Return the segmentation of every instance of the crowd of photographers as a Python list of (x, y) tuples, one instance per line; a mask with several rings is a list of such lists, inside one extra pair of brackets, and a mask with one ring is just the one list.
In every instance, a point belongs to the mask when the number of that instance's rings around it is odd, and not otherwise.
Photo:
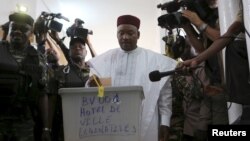
[[(69, 47), (63, 43), (63, 39), (60, 38), (58, 34), (62, 28), (62, 24), (57, 22), (54, 18), (69, 20), (60, 14), (42, 12), (36, 21), (29, 15), (22, 13), (14, 13), (9, 16), (9, 21), (1, 26), (3, 33), (0, 45), (0, 65), (1, 63), (0, 86), (1, 93), (0, 100), (0, 141), (31, 141), (35, 139), (37, 141), (63, 141), (63, 130), (61, 100), (57, 90), (62, 87), (84, 87), (89, 77), (89, 68), (85, 62), (85, 57), (87, 53), (86, 46), (87, 44), (93, 58), (96, 55), (88, 38), (91, 31), (82, 27), (83, 21), (80, 19), (76, 19), (74, 24), (67, 29), (67, 34), (70, 39)], [(163, 10), (167, 10), (168, 14), (158, 17), (159, 26), (169, 31), (169, 34), (163, 39), (166, 43), (166, 55), (176, 59), (180, 58), (185, 61), (179, 67), (197, 67), (192, 73), (174, 74), (172, 83), (173, 97), (173, 105), (169, 140), (175, 141), (191, 141), (195, 140), (206, 141), (207, 126), (211, 124), (228, 124), (226, 101), (230, 101), (247, 105), (249, 105), (249, 101), (239, 96), (233, 97), (233, 94), (241, 93), (243, 95), (249, 92), (248, 88), (249, 84), (242, 81), (247, 81), (249, 71), (245, 49), (232, 50), (236, 44), (230, 44), (231, 48), (227, 52), (236, 56), (237, 61), (244, 60), (242, 66), (245, 71), (240, 83), (238, 77), (227, 71), (227, 84), (232, 90), (229, 95), (225, 89), (222, 67), (221, 54), (216, 52), (214, 56), (204, 61), (199, 61), (200, 67), (196, 64), (191, 64), (196, 55), (202, 54), (215, 42), (220, 38), (219, 22), (217, 4), (217, 0), (204, 0), (198, 4), (196, 0), (174, 0), (174, 1), (157, 6)], [(32, 32), (34, 32), (35, 40), (37, 44), (36, 48), (31, 45)], [(59, 60), (64, 55), (68, 63), (67, 65), (61, 65)], [(244, 39), (236, 43), (242, 48), (246, 47)], [(173, 40), (174, 30), (177, 30), (176, 41)], [(232, 70), (234, 66), (227, 63), (227, 68)], [(228, 57), (228, 59), (236, 65), (238, 62)], [(185, 36), (180, 35), (180, 30), (184, 30)], [(179, 13), (179, 8), (186, 8)], [(243, 114), (243, 118), (249, 119), (248, 117)], [(233, 86), (233, 81), (239, 82)], [(250, 108), (246, 106), (245, 113)], [(240, 56), (234, 53), (239, 51)]]
[[(220, 35), (218, 11), (217, 4), (217, 0), (174, 0), (157, 6), (163, 10), (167, 10), (168, 14), (163, 15), (158, 18), (158, 22), (159, 26), (167, 30), (169, 34), (162, 39), (166, 42), (166, 55), (176, 59), (181, 58), (184, 62), (180, 64), (178, 69), (188, 70), (196, 68), (191, 75), (179, 74), (173, 75), (172, 87), (173, 91), (173, 112), (170, 129), (170, 140), (206, 140), (207, 136), (207, 129), (208, 125), (224, 125), (228, 124), (228, 110), (226, 101), (238, 103), (243, 105), (243, 114), (232, 124), (249, 124), (249, 85), (249, 69), (245, 38), (237, 35), (244, 33), (244, 25), (242, 16), (242, 1), (239, 1), (240, 9), (235, 21), (224, 35)], [(227, 46), (226, 55), (225, 73), (226, 79), (224, 78), (221, 52), (218, 51)], [(185, 36), (179, 34), (183, 29)], [(173, 36), (173, 31), (177, 31), (176, 36)], [(235, 68), (241, 68), (236, 70)]]

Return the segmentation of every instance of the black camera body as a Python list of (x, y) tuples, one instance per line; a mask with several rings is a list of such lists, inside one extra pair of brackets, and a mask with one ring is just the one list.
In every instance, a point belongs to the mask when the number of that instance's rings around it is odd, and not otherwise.
[(88, 29), (87, 29), (80, 27), (69, 27), (66, 32), (67, 36), (70, 37), (80, 37), (78, 38), (86, 39), (88, 34)]
[(34, 32), (37, 36), (41, 36), (39, 35), (44, 34), (48, 32), (48, 30), (51, 30), (57, 32), (61, 32), (63, 25), (63, 24), (55, 20), (55, 18), (59, 19), (63, 19), (67, 21), (69, 21), (69, 19), (63, 16), (59, 13), (58, 14), (52, 13), (48, 13), (43, 11), (39, 17), (36, 21), (34, 27)]
[(64, 24), (62, 24), (57, 21), (53, 20), (48, 20), (50, 21), (46, 21), (45, 24), (48, 29), (58, 32), (61, 32), (63, 25)]
[(175, 13), (166, 14), (159, 17), (158, 18), (158, 25), (163, 28), (170, 29), (179, 28), (181, 25), (190, 22), (187, 19), (182, 16), (182, 13), (178, 12), (173, 12)]
[(208, 18), (211, 13), (210, 12), (211, 10), (205, 0), (176, 0), (162, 4), (159, 4), (157, 7), (167, 11), (169, 13), (158, 17), (158, 24), (160, 27), (170, 29), (179, 28), (180, 26), (189, 22), (189, 20), (182, 16), (182, 13), (178, 11), (181, 9), (181, 8), (196, 12), (201, 19), (205, 21), (207, 21)]
[(72, 38), (74, 37), (83, 38), (81, 39), (86, 39), (88, 34), (92, 34), (91, 35), (93, 34), (92, 30), (91, 30), (84, 28), (83, 27), (84, 21), (83, 21), (80, 19), (76, 18), (75, 21), (75, 23), (70, 27), (66, 30), (66, 32), (67, 36)]

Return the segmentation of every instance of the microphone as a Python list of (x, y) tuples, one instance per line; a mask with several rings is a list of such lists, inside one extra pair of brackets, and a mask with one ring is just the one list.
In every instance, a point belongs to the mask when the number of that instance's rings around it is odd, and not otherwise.
[(178, 70), (173, 70), (164, 72), (160, 72), (157, 70), (150, 72), (149, 75), (150, 80), (153, 82), (161, 80), (161, 78), (166, 76), (174, 74), (174, 73), (182, 71), (181, 69), (176, 69)]
[[(161, 80), (161, 78), (166, 76), (173, 75), (175, 73), (181, 73), (186, 71), (182, 69), (174, 69), (176, 70), (172, 70), (164, 72), (160, 72), (157, 70), (153, 71), (149, 73), (149, 79), (153, 82)], [(203, 66), (199, 66), (195, 67), (189, 69), (192, 70), (202, 67)]]

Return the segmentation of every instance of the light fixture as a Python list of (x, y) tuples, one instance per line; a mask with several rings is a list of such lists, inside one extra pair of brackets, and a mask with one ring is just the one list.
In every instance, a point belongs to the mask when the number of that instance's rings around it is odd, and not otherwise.
[(17, 4), (16, 7), (17, 12), (26, 13), (27, 13), (28, 9), (26, 6), (19, 4)]

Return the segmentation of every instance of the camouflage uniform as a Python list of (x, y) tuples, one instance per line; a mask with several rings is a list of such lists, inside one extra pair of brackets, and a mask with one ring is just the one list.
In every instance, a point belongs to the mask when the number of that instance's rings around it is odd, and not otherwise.
[(200, 79), (200, 76), (198, 79), (198, 73), (196, 71), (196, 75), (192, 76), (184, 74), (185, 75), (175, 74), (173, 77), (172, 85), (173, 93), (173, 107), (172, 111), (173, 113), (171, 118), (170, 129), (170, 141), (182, 141), (184, 135), (193, 136), (194, 136), (194, 133), (198, 130), (206, 130), (207, 126), (210, 122), (211, 114), (209, 109), (209, 103), (205, 97), (203, 90), (203, 85)]
[(34, 141), (33, 132), (34, 120), (36, 120), (39, 115), (38, 108), (38, 96), (45, 93), (44, 89), (46, 85), (46, 81), (45, 64), (44, 60), (32, 46), (28, 46), (28, 47), (21, 51), (16, 50), (11, 47), (5, 42), (0, 44), (1, 55), (0, 63), (1, 67), (0, 72), (1, 72), (0, 81), (1, 84), (0, 89), (1, 92), (0, 97), (0, 110), (1, 108), (0, 117), (0, 141)]
[[(61, 68), (63, 67), (59, 67), (56, 71), (55, 69), (57, 75), (56, 75), (59, 85), (59, 87), (85, 87), (85, 84), (89, 77), (89, 69), (80, 69), (75, 65), (72, 64), (74, 63), (70, 63), (68, 66)], [(52, 132), (52, 137), (54, 141), (64, 141), (63, 126), (62, 109), (61, 96), (58, 95), (58, 99), (56, 103), (55, 113), (53, 121)]]

